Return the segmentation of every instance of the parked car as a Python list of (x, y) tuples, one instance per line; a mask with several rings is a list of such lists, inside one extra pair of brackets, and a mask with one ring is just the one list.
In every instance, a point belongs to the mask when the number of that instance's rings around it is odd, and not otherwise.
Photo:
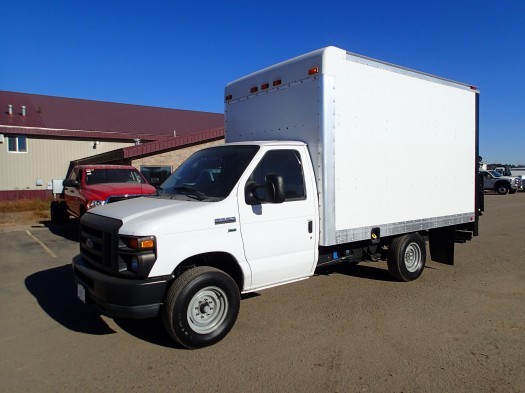
[(68, 178), (63, 181), (63, 191), (51, 205), (51, 221), (56, 224), (64, 222), (71, 216), (79, 218), (88, 210), (98, 206), (123, 200), (157, 193), (155, 187), (149, 184), (139, 171), (134, 166), (114, 165), (81, 165), (75, 167)]
[(490, 171), (480, 170), (483, 176), (483, 180), (484, 190), (492, 190), (496, 192), (501, 195), (507, 194), (508, 193), (512, 194), (516, 193), (518, 189), (522, 188), (522, 181), (521, 177), (513, 176), (505, 176), (501, 175), (498, 171), (492, 170)]
[(521, 177), (522, 181), (522, 186), (520, 190), (521, 191), (525, 191), (525, 167), (517, 167), (515, 168), (511, 168), (511, 174), (512, 176)]

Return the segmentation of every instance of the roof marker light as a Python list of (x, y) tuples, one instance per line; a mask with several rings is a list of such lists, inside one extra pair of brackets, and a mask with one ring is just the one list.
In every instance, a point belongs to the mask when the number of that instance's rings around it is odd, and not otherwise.
[(228, 95), (225, 97), (226, 101), (232, 100), (232, 98), (233, 98), (231, 94), (229, 95)]
[(478, 90), (476, 86), (470, 86), (470, 89), (473, 90)]
[(252, 87), (250, 90), (251, 93), (256, 93), (258, 91), (258, 87)]
[(265, 83), (261, 85), (261, 90), (264, 90), (269, 88), (269, 83)]
[(319, 73), (319, 69), (318, 67), (314, 67), (308, 70), (308, 75), (313, 75)]
[(272, 84), (273, 87), (281, 85), (282, 82), (279, 78), (278, 80), (274, 80)]

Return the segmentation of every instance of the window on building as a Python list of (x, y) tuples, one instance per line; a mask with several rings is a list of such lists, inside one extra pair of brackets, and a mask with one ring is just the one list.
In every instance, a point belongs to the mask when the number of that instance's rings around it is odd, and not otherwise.
[(170, 175), (172, 171), (172, 166), (141, 166), (140, 171), (144, 176), (150, 184), (153, 178), (159, 179), (158, 185), (163, 183)]
[(13, 152), (26, 153), (27, 151), (27, 140), (26, 136), (9, 136), (8, 139), (8, 150), (9, 152)]

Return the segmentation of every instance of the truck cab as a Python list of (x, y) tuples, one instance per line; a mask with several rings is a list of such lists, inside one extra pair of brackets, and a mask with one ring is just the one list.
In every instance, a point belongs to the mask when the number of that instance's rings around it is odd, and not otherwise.
[(483, 177), (483, 185), (485, 190), (492, 190), (501, 195), (504, 195), (508, 193), (513, 194), (517, 192), (522, 186), (522, 179), (518, 176), (506, 176), (502, 175), (499, 171), (495, 170), (485, 171), (487, 170), (479, 170)]
[(149, 184), (138, 170), (132, 166), (118, 165), (80, 165), (73, 168), (68, 178), (63, 181), (63, 190), (58, 200), (51, 203), (51, 219), (53, 223), (61, 223), (67, 220), (69, 216), (80, 218), (89, 210), (95, 207), (110, 203), (145, 195), (150, 195), (156, 192), (155, 187)]

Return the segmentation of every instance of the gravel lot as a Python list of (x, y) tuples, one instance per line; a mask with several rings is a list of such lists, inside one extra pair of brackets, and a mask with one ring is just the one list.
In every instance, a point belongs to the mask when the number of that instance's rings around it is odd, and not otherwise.
[(114, 320), (99, 316), (76, 300), (69, 261), (78, 251), (76, 223), (56, 228), (45, 222), (0, 227), (1, 262), (0, 302), (0, 392), (143, 391), (244, 392), (525, 392), (525, 192), (512, 195), (486, 195), (486, 211), (481, 220), (481, 235), (469, 243), (456, 246), (456, 266), (448, 266), (430, 262), (419, 280), (409, 283), (391, 282), (384, 262), (334, 268), (308, 280), (268, 290), (243, 299), (238, 320), (231, 333), (217, 345), (197, 351), (184, 350), (173, 346), (157, 320), (139, 321)]

